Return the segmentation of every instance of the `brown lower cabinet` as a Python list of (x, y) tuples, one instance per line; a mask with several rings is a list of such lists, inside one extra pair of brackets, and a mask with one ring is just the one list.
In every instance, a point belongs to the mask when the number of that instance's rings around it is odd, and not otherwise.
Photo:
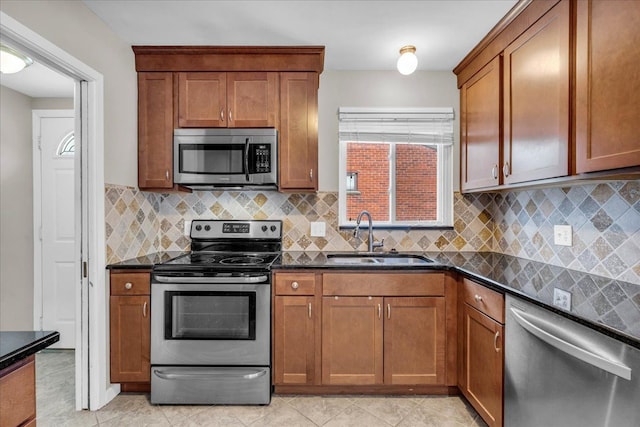
[(504, 296), (468, 280), (464, 279), (462, 283), (462, 293), (461, 304), (459, 308), (461, 316), (461, 371), (458, 376), (460, 390), (490, 427), (503, 426), (503, 381), (504, 341)]
[(36, 426), (35, 367), (35, 356), (34, 354), (0, 371), (0, 426)]
[(323, 298), (322, 346), (322, 383), (329, 385), (377, 385), (444, 384), (445, 358), (445, 314), (443, 297), (350, 297), (335, 296)]
[(422, 392), (445, 393), (451, 391), (447, 386), (447, 335), (444, 273), (411, 273), (311, 272), (286, 270), (274, 272), (273, 354), (274, 366), (273, 380), (276, 392), (373, 392)]
[(121, 383), (122, 391), (148, 391), (150, 387), (150, 283), (150, 272), (146, 271), (142, 272), (120, 271), (112, 270), (110, 276), (111, 287), (110, 306), (110, 379), (112, 383)]

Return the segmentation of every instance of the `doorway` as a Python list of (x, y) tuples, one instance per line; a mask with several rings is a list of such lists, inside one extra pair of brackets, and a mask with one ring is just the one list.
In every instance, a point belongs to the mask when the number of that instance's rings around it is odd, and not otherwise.
[(108, 347), (107, 336), (107, 316), (105, 300), (105, 261), (104, 182), (104, 80), (103, 75), (6, 14), (0, 11), (0, 38), (5, 43), (52, 69), (75, 80), (74, 95), (74, 113), (76, 118), (74, 129), (75, 152), (74, 177), (74, 233), (75, 237), (73, 271), (75, 302), (75, 379), (75, 409), (98, 409), (118, 394), (119, 388), (109, 383), (108, 368), (104, 362)]
[(34, 210), (33, 214), (34, 230), (34, 328), (42, 330), (57, 330), (60, 334), (60, 340), (49, 348), (74, 349), (76, 345), (75, 303), (76, 299), (75, 287), (79, 283), (74, 279), (75, 267), (75, 225), (76, 209), (75, 184), (75, 115), (73, 110), (33, 110), (33, 190)]

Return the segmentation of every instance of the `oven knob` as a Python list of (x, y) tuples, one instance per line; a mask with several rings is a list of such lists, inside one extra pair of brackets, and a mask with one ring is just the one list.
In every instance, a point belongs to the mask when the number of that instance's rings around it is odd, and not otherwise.
[(267, 230), (267, 226), (265, 225), (264, 224), (261, 228), (263, 232), (266, 232)]
[(270, 228), (271, 231), (274, 232), (276, 231), (276, 226), (274, 225), (273, 224)]
[(210, 231), (211, 228), (210, 225), (205, 225), (204, 229), (206, 230), (204, 231)]
[(196, 225), (195, 228), (197, 231), (201, 231), (202, 227), (201, 225)]

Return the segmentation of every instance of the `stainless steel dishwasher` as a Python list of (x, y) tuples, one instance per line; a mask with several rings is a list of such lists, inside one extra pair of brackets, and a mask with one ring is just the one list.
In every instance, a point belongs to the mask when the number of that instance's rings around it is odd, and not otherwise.
[(570, 427), (574, 426), (587, 427), (635, 427), (640, 426), (640, 350), (548, 310), (507, 294), (506, 301), (505, 347), (504, 422), (505, 427)]

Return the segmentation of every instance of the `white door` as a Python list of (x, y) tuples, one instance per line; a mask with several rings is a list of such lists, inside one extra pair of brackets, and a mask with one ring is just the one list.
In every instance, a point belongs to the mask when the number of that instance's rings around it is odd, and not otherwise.
[[(76, 286), (78, 282), (75, 276), (75, 218), (74, 193), (75, 189), (74, 162), (75, 148), (74, 131), (75, 123), (73, 110), (65, 111), (40, 111), (34, 128), (39, 128), (39, 134), (35, 135), (39, 142), (41, 166), (40, 172), (41, 264), (34, 267), (41, 270), (41, 274), (35, 274), (36, 279), (40, 277), (41, 297), (41, 329), (59, 331), (61, 340), (50, 348), (75, 348), (76, 338), (75, 320), (76, 304)], [(33, 207), (37, 209), (37, 202)]]

